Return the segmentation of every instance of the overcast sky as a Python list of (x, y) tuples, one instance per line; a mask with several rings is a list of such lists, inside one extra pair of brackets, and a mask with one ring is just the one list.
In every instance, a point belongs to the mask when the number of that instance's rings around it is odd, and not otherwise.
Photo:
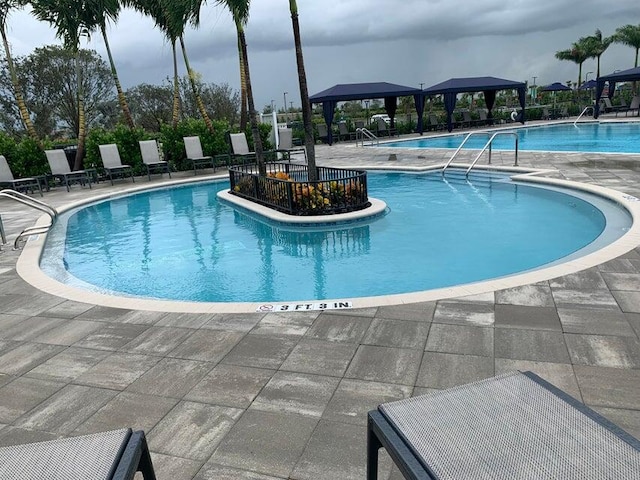
[[(298, 0), (303, 50), (310, 96), (336, 84), (384, 81), (412, 87), (430, 86), (453, 77), (493, 76), (506, 79), (543, 85), (558, 81), (577, 80), (578, 68), (574, 63), (555, 59), (555, 51), (567, 49), (582, 36), (592, 35), (598, 27), (605, 37), (613, 34), (616, 28), (627, 24), (640, 25), (640, 3), (636, 0), (536, 0), (464, 0), (456, 2), (441, 0)], [(286, 91), (288, 101), (299, 107), (300, 101), (289, 6), (287, 0), (253, 0), (246, 32), (251, 76), (256, 107), (260, 110), (274, 100), (278, 109), (282, 107)], [(118, 23), (109, 27), (109, 41), (122, 83), (125, 89), (140, 83), (159, 84), (172, 73), (171, 48), (152, 21), (131, 10), (123, 10)], [(203, 81), (239, 87), (239, 80), (235, 28), (226, 10), (209, 1), (202, 9), (200, 29), (187, 31), (186, 44), (192, 68), (201, 74)], [(27, 11), (16, 11), (8, 20), (8, 35), (14, 55), (28, 55), (37, 47), (59, 42), (48, 24), (36, 21)], [(601, 74), (633, 67), (635, 50), (615, 43), (601, 57)], [(94, 49), (107, 59), (101, 35), (96, 34), (81, 47)], [(583, 77), (595, 78), (596, 60), (588, 60), (583, 66)], [(184, 64), (179, 62), (181, 76), (185, 74)]]

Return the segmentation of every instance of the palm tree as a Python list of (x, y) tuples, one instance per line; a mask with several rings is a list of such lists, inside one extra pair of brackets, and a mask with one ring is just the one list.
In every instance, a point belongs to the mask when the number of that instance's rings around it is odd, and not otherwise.
[(217, 3), (225, 5), (231, 13), (236, 27), (244, 70), (249, 117), (252, 133), (256, 158), (260, 175), (266, 176), (266, 168), (262, 143), (257, 118), (252, 90), (248, 60), (246, 38), (244, 32), (244, 27), (248, 21), (249, 13), (250, 0), (217, 0)]
[[(635, 49), (635, 55), (634, 68), (639, 66), (638, 65), (640, 46), (640, 25), (637, 26), (628, 24), (615, 30), (613, 37), (613, 42), (623, 44), (631, 47)], [(633, 93), (637, 95), (637, 82), (633, 81)]]
[(246, 81), (246, 77), (244, 67), (244, 61), (242, 51), (242, 46), (240, 40), (240, 32), (237, 31), (237, 41), (239, 62), (240, 80), (240, 98), (241, 102), (240, 119), (240, 130), (245, 132), (246, 128), (248, 119), (248, 105), (247, 98)]
[(102, 35), (105, 45), (110, 65), (112, 76), (116, 87), (118, 100), (122, 111), (125, 122), (131, 130), (135, 128), (135, 124), (119, 79), (107, 36), (106, 29), (107, 19), (116, 22), (118, 18), (121, 6), (120, 0), (86, 0), (84, 3), (84, 13), (83, 20), (88, 30), (92, 31), (99, 29)]
[(291, 15), (298, 72), (298, 76), (301, 99), (304, 129), (305, 133), (305, 146), (307, 150), (308, 170), (309, 181), (317, 181), (317, 172), (315, 160), (315, 143), (311, 112), (311, 104), (309, 98), (303, 57), (301, 40), (298, 17), (298, 10), (296, 0), (289, 0), (290, 11)]
[(79, 52), (80, 36), (88, 34), (82, 20), (83, 12), (83, 2), (71, 2), (63, 0), (31, 0), (32, 14), (39, 20), (48, 22), (55, 28), (57, 37), (61, 39), (65, 48), (71, 51), (75, 59), (77, 89), (76, 93), (78, 113), (78, 129), (77, 134), (78, 142), (74, 166), (74, 170), (82, 169), (82, 160), (84, 153), (86, 130), (86, 125), (84, 105), (84, 97), (82, 75)]
[(595, 58), (597, 61), (597, 70), (596, 77), (600, 77), (600, 59), (602, 55), (614, 40), (613, 36), (603, 38), (602, 33), (599, 29), (596, 29), (595, 34), (592, 36), (585, 37), (580, 39), (579, 43), (584, 45), (586, 50), (589, 55), (589, 58)]
[(585, 42), (580, 42), (573, 43), (571, 48), (567, 50), (559, 51), (555, 54), (556, 58), (560, 60), (566, 60), (571, 61), (579, 65), (578, 81), (577, 85), (581, 85), (582, 73), (582, 65), (590, 56), (587, 50)]
[(21, 86), (18, 80), (16, 69), (12, 57), (11, 52), (6, 33), (7, 20), (11, 10), (20, 7), (24, 4), (24, 0), (0, 0), (0, 32), (4, 47), (6, 60), (20, 116), (29, 136), (36, 141), (39, 141), (38, 137), (25, 102)]

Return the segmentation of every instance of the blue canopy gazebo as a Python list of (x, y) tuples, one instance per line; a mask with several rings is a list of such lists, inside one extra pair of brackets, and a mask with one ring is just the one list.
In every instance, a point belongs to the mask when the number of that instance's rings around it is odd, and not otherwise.
[(594, 118), (598, 118), (600, 107), (600, 100), (604, 91), (605, 83), (609, 83), (608, 94), (609, 98), (612, 98), (615, 92), (615, 85), (617, 82), (636, 81), (640, 81), (640, 67), (636, 67), (634, 68), (617, 72), (596, 78), (597, 83), (596, 90), (596, 96), (594, 108)]
[(470, 77), (466, 78), (453, 78), (441, 83), (431, 86), (423, 91), (424, 95), (431, 96), (443, 94), (445, 107), (447, 114), (447, 127), (448, 131), (452, 131), (453, 127), (452, 117), (457, 99), (457, 94), (462, 93), (483, 92), (488, 112), (487, 117), (490, 121), (493, 117), (492, 111), (495, 101), (497, 90), (508, 90), (512, 89), (517, 90), (521, 111), (519, 115), (521, 123), (524, 123), (525, 117), (526, 85), (524, 82), (519, 82), (491, 77)]
[(323, 103), (323, 116), (328, 127), (328, 143), (332, 145), (333, 139), (332, 131), (330, 127), (332, 123), (336, 106), (339, 101), (346, 101), (384, 98), (385, 110), (391, 120), (391, 127), (395, 127), (395, 117), (397, 105), (397, 97), (406, 96), (413, 96), (418, 118), (417, 129), (418, 133), (423, 133), (423, 120), (424, 98), (420, 89), (383, 82), (368, 83), (339, 84), (311, 96), (310, 100), (312, 104)]

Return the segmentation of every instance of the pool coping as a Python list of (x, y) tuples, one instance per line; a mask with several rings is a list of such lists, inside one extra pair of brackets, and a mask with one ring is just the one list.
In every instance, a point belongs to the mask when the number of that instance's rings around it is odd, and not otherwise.
[[(323, 300), (322, 303), (347, 303), (354, 308), (374, 307), (431, 301), (479, 294), (521, 286), (547, 280), (583, 270), (616, 258), (640, 245), (640, 199), (622, 192), (594, 185), (546, 177), (556, 171), (552, 169), (536, 169), (521, 167), (482, 166), (475, 167), (479, 170), (507, 171), (514, 174), (513, 178), (522, 181), (575, 189), (594, 194), (618, 203), (630, 213), (633, 223), (628, 232), (612, 243), (594, 252), (558, 265), (484, 281), (417, 292), (369, 297), (342, 298)], [(262, 311), (273, 305), (262, 302), (190, 302), (110, 295), (86, 290), (67, 285), (50, 278), (40, 268), (39, 264), (47, 234), (29, 236), (16, 265), (17, 272), (23, 280), (42, 291), (70, 300), (108, 307), (138, 310), (192, 313), (244, 313)], [(170, 181), (160, 186), (136, 186), (120, 192), (98, 195), (65, 205), (57, 210), (62, 212), (94, 202), (139, 192), (185, 184), (225, 179), (225, 175), (195, 179), (191, 178)], [(424, 167), (364, 166), (359, 168), (367, 170), (424, 171), (443, 169), (443, 164)], [(318, 303), (318, 299), (308, 301), (276, 302), (280, 304), (294, 303), (304, 309)], [(45, 225), (49, 217), (44, 215), (37, 220), (36, 225)], [(469, 164), (451, 164), (463, 168)], [(343, 214), (348, 221), (350, 214)]]

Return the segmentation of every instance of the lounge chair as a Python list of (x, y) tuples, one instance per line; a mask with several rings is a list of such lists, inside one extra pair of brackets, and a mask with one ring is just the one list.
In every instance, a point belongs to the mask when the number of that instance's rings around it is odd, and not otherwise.
[(96, 173), (96, 169), (87, 169), (71, 171), (65, 152), (61, 149), (55, 149), (53, 150), (45, 150), (45, 152), (52, 176), (63, 182), (66, 187), (67, 191), (69, 191), (70, 184), (74, 182), (79, 182), (83, 187), (86, 182), (91, 190), (91, 183)]
[(106, 145), (99, 145), (99, 150), (103, 165), (105, 171), (109, 177), (112, 186), (114, 184), (113, 179), (114, 175), (124, 177), (129, 175), (135, 184), (135, 180), (133, 174), (133, 170), (131, 166), (126, 164), (122, 164), (118, 148), (116, 144), (108, 144)]
[[(231, 149), (231, 155), (233, 159), (239, 159), (243, 162), (256, 162), (256, 155), (255, 151), (251, 151), (249, 148), (245, 133), (242, 132), (238, 133), (229, 134), (229, 141)], [(276, 150), (264, 150), (263, 153), (266, 161), (277, 159)]]
[(293, 146), (293, 133), (292, 129), (288, 128), (279, 128), (278, 131), (278, 136), (279, 140), (278, 147), (276, 151), (283, 154), (283, 159), (291, 161), (291, 155), (297, 153), (302, 153), (304, 156), (305, 164), (307, 160), (306, 149), (304, 146)]
[(460, 125), (464, 126), (465, 124), (469, 127), (476, 126), (479, 124), (479, 120), (474, 120), (471, 115), (471, 111), (462, 111), (463, 119)]
[(433, 114), (429, 114), (428, 117), (429, 124), (428, 128), (431, 130), (439, 130), (444, 129), (444, 124), (439, 122), (438, 119), (437, 115)]
[(355, 139), (355, 132), (351, 132), (349, 131), (346, 123), (342, 122), (341, 121), (338, 125), (339, 129), (339, 140), (351, 140)]
[(63, 479), (67, 480), (94, 479), (133, 479), (137, 472), (141, 472), (143, 480), (156, 480), (155, 474), (144, 432), (140, 431), (133, 432), (130, 428), (28, 444), (8, 446), (0, 448), (0, 479)]
[(211, 167), (215, 172), (215, 164), (212, 156), (204, 156), (199, 136), (192, 136), (188, 137), (183, 137), (186, 152), (187, 160), (191, 161), (193, 166), (194, 174), (195, 176), (197, 173), (197, 168), (200, 167), (207, 168)]
[(171, 179), (171, 174), (168, 162), (160, 160), (160, 158), (158, 146), (156, 140), (145, 140), (143, 141), (139, 141), (139, 144), (142, 156), (143, 162), (147, 169), (148, 179), (151, 180), (151, 173), (160, 173), (161, 175), (166, 172)]
[(382, 118), (378, 117), (376, 120), (376, 132), (377, 136), (391, 136), (396, 134), (396, 128), (391, 128), (389, 124)]
[(504, 480), (518, 478), (545, 478), (561, 480), (589, 478), (608, 479), (636, 479), (640, 470), (640, 442), (597, 413), (531, 372), (516, 372), (420, 396), (383, 404), (368, 414), (367, 451), (367, 480), (377, 480), (378, 451), (382, 446), (386, 449), (406, 479), (470, 478)]
[(323, 123), (319, 123), (315, 126), (317, 127), (318, 137), (323, 143), (327, 143), (329, 142), (327, 125)]
[(6, 159), (3, 155), (0, 155), (0, 187), (9, 187), (15, 190), (20, 191), (24, 190), (34, 192), (36, 188), (42, 197), (43, 196), (40, 178), (30, 177), (15, 179)]
[(488, 123), (488, 119), (486, 110), (482, 109), (478, 109), (477, 112), (479, 117), (478, 124), (480, 126), (486, 126)]
[(638, 112), (636, 116), (640, 116), (640, 96), (634, 96), (630, 104), (627, 108), (617, 110), (616, 113), (616, 117), (619, 113), (624, 112), (626, 117), (627, 115), (628, 117), (629, 112), (634, 112), (634, 111)]
[(355, 121), (355, 127), (356, 129), (361, 128), (365, 128), (365, 122), (360, 120), (361, 121)]

